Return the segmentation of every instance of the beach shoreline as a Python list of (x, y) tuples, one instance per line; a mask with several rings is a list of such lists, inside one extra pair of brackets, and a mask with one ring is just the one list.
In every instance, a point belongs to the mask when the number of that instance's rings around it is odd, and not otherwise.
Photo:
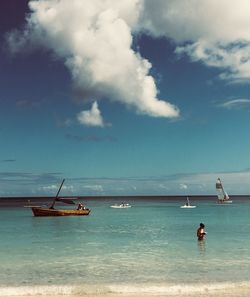
[(131, 284), (94, 285), (58, 286), (54, 285), (50, 286), (26, 286), (8, 287), (0, 286), (0, 293), (1, 297), (37, 297), (41, 296), (52, 297), (108, 297), (132, 297), (155, 296), (159, 297), (168, 296), (176, 296), (183, 297), (187, 296), (200, 297), (248, 297), (250, 293), (250, 282), (246, 281), (244, 282), (231, 283), (223, 282), (225, 283), (202, 284), (187, 284), (165, 285), (161, 284), (159, 285)]

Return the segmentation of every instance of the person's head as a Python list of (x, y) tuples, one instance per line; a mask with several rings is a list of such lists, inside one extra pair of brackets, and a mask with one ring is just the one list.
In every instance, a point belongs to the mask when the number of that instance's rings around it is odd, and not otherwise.
[(200, 223), (200, 227), (203, 228), (206, 226), (202, 223)]

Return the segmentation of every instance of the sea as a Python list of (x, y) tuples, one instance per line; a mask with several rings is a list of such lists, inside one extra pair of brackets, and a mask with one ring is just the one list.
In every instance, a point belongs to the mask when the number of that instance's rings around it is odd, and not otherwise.
[[(123, 202), (121, 197), (102, 198), (95, 197), (80, 201), (92, 210), (89, 216), (51, 217), (34, 217), (30, 208), (15, 204), (0, 206), (0, 296), (168, 296), (250, 296), (250, 199), (233, 198), (233, 204), (218, 205), (215, 198), (197, 198), (193, 200), (190, 195), (190, 202), (197, 208), (185, 209), (179, 207), (187, 202), (182, 198), (156, 197), (127, 198)], [(207, 233), (205, 241), (197, 241), (196, 231), (202, 221), (205, 225)], [(113, 203), (129, 203), (132, 208), (116, 209), (110, 207)]]

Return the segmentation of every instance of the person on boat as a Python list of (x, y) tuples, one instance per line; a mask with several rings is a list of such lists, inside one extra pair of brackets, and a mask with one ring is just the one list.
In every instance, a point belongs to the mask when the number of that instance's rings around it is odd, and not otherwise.
[(205, 229), (205, 225), (202, 223), (200, 223), (200, 225), (198, 229), (197, 230), (197, 237), (199, 241), (203, 240), (206, 234)]
[(78, 210), (82, 210), (83, 209), (83, 205), (80, 203), (79, 202), (77, 209)]

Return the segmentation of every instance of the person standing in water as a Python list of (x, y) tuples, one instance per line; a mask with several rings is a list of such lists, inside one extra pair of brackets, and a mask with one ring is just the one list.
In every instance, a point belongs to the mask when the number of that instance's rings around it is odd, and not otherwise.
[(197, 230), (197, 237), (199, 241), (203, 240), (206, 234), (205, 229), (205, 225), (202, 223), (200, 223), (200, 225), (198, 229)]

